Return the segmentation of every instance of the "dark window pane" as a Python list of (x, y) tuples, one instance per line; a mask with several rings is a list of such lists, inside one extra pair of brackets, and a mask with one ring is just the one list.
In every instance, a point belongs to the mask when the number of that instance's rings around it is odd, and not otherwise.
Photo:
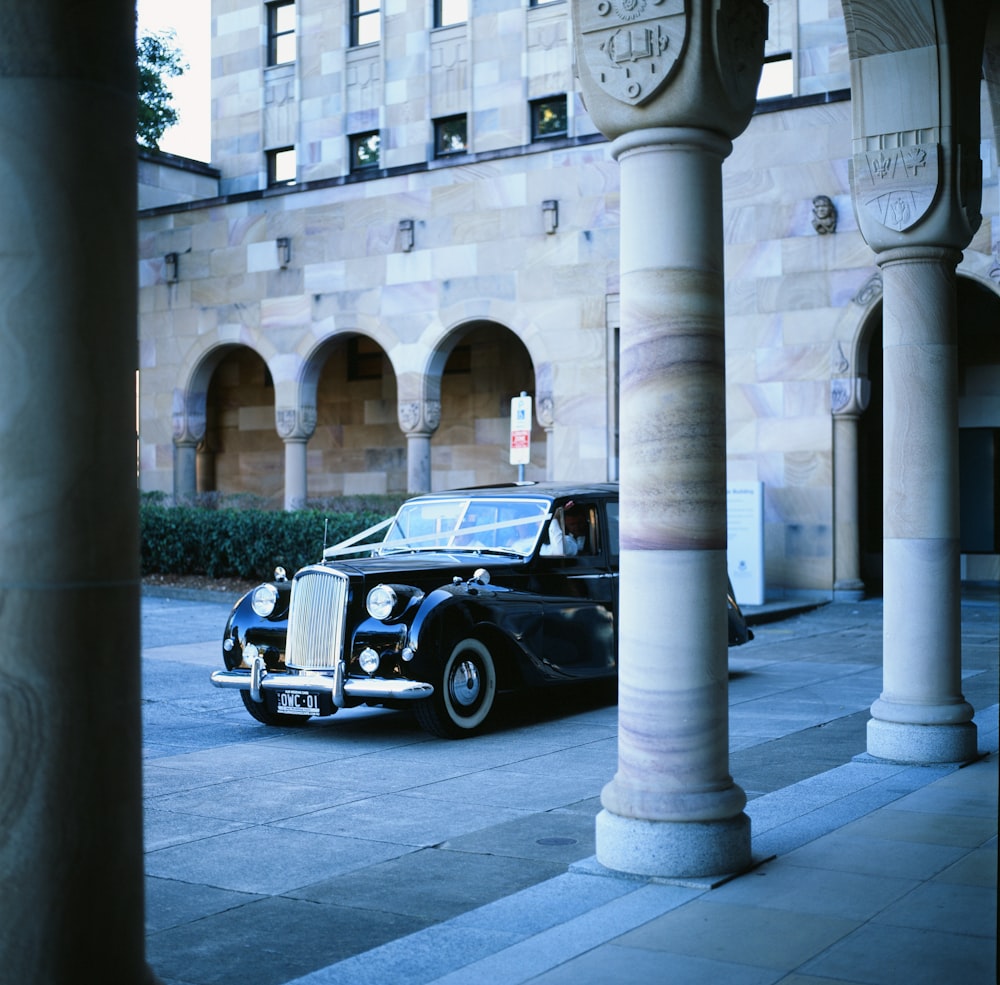
[(350, 138), (351, 144), (351, 171), (372, 168), (377, 168), (379, 164), (379, 150), (380, 138), (378, 132), (355, 135)]
[(566, 96), (560, 96), (536, 101), (531, 104), (532, 126), (532, 139), (566, 135), (568, 127), (567, 119)]
[(467, 149), (467, 121), (465, 116), (460, 116), (443, 119), (435, 122), (435, 156), (447, 156), (453, 154), (464, 153)]

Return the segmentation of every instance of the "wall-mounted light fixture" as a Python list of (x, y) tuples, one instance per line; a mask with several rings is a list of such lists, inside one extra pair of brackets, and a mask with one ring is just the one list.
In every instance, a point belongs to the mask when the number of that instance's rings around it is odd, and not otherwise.
[(555, 233), (558, 227), (558, 201), (549, 199), (542, 202), (543, 221), (545, 233), (550, 235)]
[(400, 247), (403, 252), (411, 252), (414, 246), (414, 221), (411, 219), (400, 220), (398, 228), (399, 232)]
[(164, 258), (164, 275), (167, 283), (177, 283), (178, 279), (178, 253), (172, 252), (166, 254)]
[(286, 237), (281, 237), (276, 240), (277, 259), (280, 267), (285, 269), (290, 263), (291, 255), (290, 238)]

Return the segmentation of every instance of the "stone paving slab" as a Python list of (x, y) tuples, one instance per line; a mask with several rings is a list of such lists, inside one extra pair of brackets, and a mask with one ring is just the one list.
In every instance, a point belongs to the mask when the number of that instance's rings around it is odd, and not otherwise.
[[(148, 956), (164, 985), (284, 985), (289, 982), (397, 985), (598, 982), (625, 980), (638, 985), (696, 981), (807, 983), (814, 976), (894, 984), (897, 980), (859, 977), (859, 969), (875, 902), (883, 902), (884, 931), (902, 943), (935, 908), (981, 910), (991, 889), (982, 867), (996, 867), (996, 759), (961, 770), (879, 764), (864, 756), (867, 709), (881, 687), (881, 601), (831, 605), (758, 627), (756, 641), (733, 655), (731, 773), (748, 793), (757, 869), (716, 889), (668, 885), (611, 874), (594, 860), (594, 817), (617, 762), (617, 711), (604, 695), (585, 693), (506, 704), (496, 730), (472, 741), (448, 742), (427, 737), (408, 714), (360, 709), (299, 729), (268, 729), (250, 719), (236, 695), (208, 685), (229, 603), (156, 600), (147, 631), (144, 600), (144, 721)], [(672, 947), (649, 928), (693, 903), (725, 910), (744, 927), (760, 924), (760, 909), (792, 914), (800, 909), (813, 921), (796, 939), (822, 945), (835, 920), (852, 926), (841, 938), (792, 968), (777, 968), (758, 957)], [(981, 751), (996, 751), (997, 604), (963, 607), (964, 687), (976, 708)], [(967, 943), (963, 985), (981, 985), (975, 974), (984, 949), (980, 920)], [(816, 913), (794, 901), (812, 885), (830, 904)], [(886, 885), (851, 905), (851, 890), (881, 879)], [(942, 844), (938, 814), (963, 816)], [(968, 780), (986, 775), (994, 784), (979, 790)], [(944, 953), (958, 953), (951, 927)], [(991, 821), (994, 838), (975, 844)], [(800, 955), (790, 939), (784, 963)]]

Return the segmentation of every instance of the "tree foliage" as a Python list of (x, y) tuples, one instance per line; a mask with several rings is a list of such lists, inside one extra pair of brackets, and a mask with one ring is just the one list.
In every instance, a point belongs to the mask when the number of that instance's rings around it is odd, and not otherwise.
[(172, 103), (172, 94), (164, 79), (181, 76), (189, 67), (182, 61), (182, 52), (174, 45), (175, 31), (145, 33), (138, 38), (136, 47), (138, 76), (138, 111), (136, 137), (142, 146), (155, 150), (166, 129), (178, 122), (179, 115)]

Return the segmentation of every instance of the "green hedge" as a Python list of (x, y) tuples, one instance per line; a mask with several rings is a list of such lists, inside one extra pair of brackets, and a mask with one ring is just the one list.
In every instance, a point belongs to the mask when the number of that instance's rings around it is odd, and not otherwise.
[(141, 569), (143, 574), (205, 575), (215, 578), (270, 579), (276, 565), (281, 565), (291, 574), (303, 565), (321, 560), (324, 542), (330, 547), (357, 534), (394, 513), (399, 500), (370, 504), (365, 508), (346, 511), (329, 508), (286, 511), (247, 508), (170, 505), (160, 497), (144, 497), (140, 510), (141, 536)]

